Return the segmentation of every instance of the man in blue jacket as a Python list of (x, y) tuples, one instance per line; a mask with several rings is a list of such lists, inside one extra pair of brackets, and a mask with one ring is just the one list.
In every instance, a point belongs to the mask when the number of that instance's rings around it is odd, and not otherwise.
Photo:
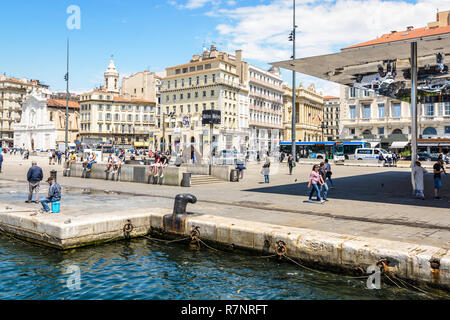
[(47, 180), (50, 186), (48, 194), (45, 199), (41, 201), (41, 203), (43, 207), (43, 211), (47, 212), (51, 211), (50, 210), (48, 203), (56, 202), (61, 200), (61, 188), (59, 184), (55, 182), (53, 177), (49, 177)]
[(35, 203), (39, 203), (39, 196), (40, 182), (42, 181), (43, 177), (43, 173), (41, 168), (36, 165), (38, 164), (34, 161), (33, 160), (32, 165), (27, 174), (27, 179), (29, 183), (29, 190), (28, 199), (25, 203), (32, 203), (32, 196), (34, 192), (35, 194)]

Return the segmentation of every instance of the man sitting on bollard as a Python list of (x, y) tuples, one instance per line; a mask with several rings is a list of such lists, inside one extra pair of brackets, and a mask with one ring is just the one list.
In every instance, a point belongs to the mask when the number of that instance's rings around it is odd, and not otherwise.
[(113, 173), (117, 173), (119, 166), (119, 161), (120, 161), (115, 155), (111, 153), (108, 158), (107, 165), (105, 172), (107, 172), (107, 174), (110, 170), (112, 166), (113, 168)]
[(53, 177), (49, 177), (47, 180), (50, 186), (48, 194), (45, 199), (41, 201), (43, 208), (42, 210), (47, 213), (51, 210), (48, 206), (48, 203), (51, 203), (56, 202), (61, 200), (61, 188), (59, 184), (55, 182)]
[(88, 156), (87, 163), (87, 170), (88, 172), (91, 171), (92, 167), (92, 165), (97, 163), (96, 160), (97, 158), (95, 152), (92, 151)]

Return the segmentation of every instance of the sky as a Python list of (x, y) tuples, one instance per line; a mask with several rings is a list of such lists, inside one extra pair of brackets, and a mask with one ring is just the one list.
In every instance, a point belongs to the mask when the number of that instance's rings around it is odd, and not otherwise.
[[(189, 62), (193, 54), (201, 53), (204, 46), (208, 48), (213, 44), (221, 51), (232, 53), (237, 49), (243, 49), (244, 60), (267, 70), (270, 62), (290, 59), (292, 52), (292, 43), (287, 40), (292, 27), (292, 0), (60, 0), (28, 0), (18, 1), (0, 0), (0, 28), (2, 32), (0, 51), (0, 72), (12, 77), (37, 79), (49, 85), (53, 91), (65, 91), (64, 75), (66, 71), (66, 42), (70, 38), (70, 87), (72, 92), (80, 93), (89, 91), (103, 84), (103, 76), (112, 55), (121, 77), (145, 70), (162, 71), (167, 67)], [(393, 30), (405, 30), (407, 26), (422, 27), (436, 18), (436, 11), (450, 10), (450, 0), (297, 0), (297, 58), (337, 52), (343, 47), (373, 39)], [(300, 74), (296, 77), (305, 87), (314, 82), (317, 89), (327, 95), (339, 95), (339, 87), (335, 84)], [(283, 69), (283, 80), (292, 85), (292, 73)], [(79, 9), (79, 16), (72, 10), (73, 6)]]

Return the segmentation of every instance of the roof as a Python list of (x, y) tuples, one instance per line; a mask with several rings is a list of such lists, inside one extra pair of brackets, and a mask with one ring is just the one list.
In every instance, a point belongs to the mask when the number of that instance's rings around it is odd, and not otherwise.
[(326, 100), (337, 99), (341, 99), (339, 97), (331, 96), (324, 96), (323, 99)]
[[(66, 100), (54, 99), (47, 99), (47, 106), (54, 107), (66, 107)], [(78, 109), (80, 108), (80, 106), (77, 102), (69, 100), (69, 108)]]
[(444, 26), (440, 27), (430, 28), (426, 27), (409, 30), (402, 31), (398, 32), (392, 32), (388, 34), (385, 34), (380, 37), (376, 39), (357, 44), (341, 49), (344, 50), (355, 48), (374, 45), (405, 40), (410, 39), (418, 38), (432, 36), (441, 34), (450, 33), (450, 26)]

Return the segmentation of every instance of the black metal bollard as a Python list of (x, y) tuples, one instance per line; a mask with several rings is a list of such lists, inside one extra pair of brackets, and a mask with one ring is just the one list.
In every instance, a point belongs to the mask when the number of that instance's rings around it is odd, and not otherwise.
[(194, 195), (190, 194), (180, 194), (176, 196), (174, 205), (174, 209), (173, 214), (176, 215), (186, 215), (186, 210), (188, 202), (193, 204), (197, 202), (197, 198)]
[(50, 177), (52, 177), (56, 183), (57, 181), (57, 171), (55, 170), (51, 170), (50, 173)]

